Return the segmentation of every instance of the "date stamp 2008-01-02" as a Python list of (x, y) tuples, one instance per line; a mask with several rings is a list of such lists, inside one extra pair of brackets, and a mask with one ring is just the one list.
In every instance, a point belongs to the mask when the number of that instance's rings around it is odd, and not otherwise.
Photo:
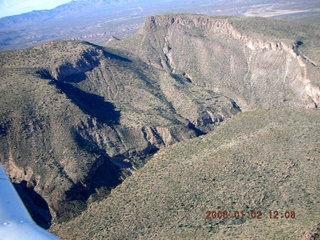
[(262, 219), (266, 218), (273, 219), (296, 219), (296, 215), (295, 211), (288, 210), (284, 211), (265, 211), (267, 212), (253, 210), (249, 211), (239, 211), (213, 210), (207, 210), (205, 218), (208, 219), (212, 219), (210, 220), (217, 219), (245, 219), (243, 218), (252, 219)]

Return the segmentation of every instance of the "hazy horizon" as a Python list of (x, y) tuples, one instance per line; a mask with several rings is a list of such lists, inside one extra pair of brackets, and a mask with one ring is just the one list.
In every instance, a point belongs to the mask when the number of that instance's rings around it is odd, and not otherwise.
[(60, 5), (70, 2), (72, 0), (0, 0), (0, 18), (17, 15), (29, 12), (36, 10), (47, 10), (52, 9)]

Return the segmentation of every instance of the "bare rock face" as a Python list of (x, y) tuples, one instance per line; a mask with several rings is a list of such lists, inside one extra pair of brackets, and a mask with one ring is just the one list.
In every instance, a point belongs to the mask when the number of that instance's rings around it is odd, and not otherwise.
[(51, 73), (52, 78), (56, 80), (64, 80), (66, 77), (74, 75), (82, 74), (86, 72), (91, 70), (99, 64), (99, 59), (102, 55), (103, 54), (101, 50), (93, 51), (91, 51), (93, 50), (82, 53), (76, 60), (70, 59), (66, 59), (64, 63), (58, 63), (58, 66), (52, 68)]
[(146, 20), (144, 28), (134, 38), (142, 44), (135, 44), (136, 48), (131, 50), (134, 54), (138, 54), (144, 61), (156, 67), (166, 69), (175, 74), (185, 76), (196, 85), (203, 86), (212, 90), (216, 93), (230, 97), (239, 105), (242, 110), (247, 110), (289, 107), (297, 107), (316, 108), (319, 103), (319, 88), (320, 84), (318, 80), (320, 76), (316, 62), (309, 59), (300, 49), (308, 53), (313, 52), (306, 47), (299, 46), (297, 39), (285, 34), (285, 29), (283, 36), (268, 36), (268, 30), (272, 34), (274, 23), (269, 24), (267, 20), (251, 19), (252, 25), (261, 23), (265, 28), (265, 35), (243, 30), (250, 27), (247, 22), (242, 23), (240, 19), (218, 18), (196, 15), (165, 15), (161, 16), (150, 17)]
[(112, 49), (107, 49), (83, 42), (66, 41), (47, 43), (40, 46), (15, 52), (1, 53), (1, 76), (2, 82), (1, 97), (1, 161), (12, 180), (18, 183), (26, 181), (28, 188), (42, 196), (48, 204), (52, 217), (57, 221), (67, 220), (78, 214), (85, 208), (87, 203), (104, 197), (127, 176), (135, 169), (144, 164), (148, 155), (163, 147), (204, 134), (212, 129), (221, 121), (241, 111), (231, 99), (194, 85), (186, 76), (180, 76), (149, 66), (140, 60), (128, 58), (119, 51), (112, 53)]
[(316, 61), (301, 53), (301, 46), (291, 39), (279, 39), (241, 31), (236, 19), (181, 15), (167, 15), (147, 18), (144, 28), (127, 40), (109, 42), (105, 48), (84, 42), (73, 41), (53, 42), (20, 51), (0, 53), (0, 160), (12, 180), (19, 183), (23, 181), (46, 201), (53, 218), (60, 221), (72, 218), (85, 209), (88, 203), (104, 197), (136, 168), (143, 166), (150, 155), (162, 148), (209, 132), (222, 122), (244, 110), (299, 107), (314, 108), (319, 105), (319, 84), (316, 80), (317, 76)]

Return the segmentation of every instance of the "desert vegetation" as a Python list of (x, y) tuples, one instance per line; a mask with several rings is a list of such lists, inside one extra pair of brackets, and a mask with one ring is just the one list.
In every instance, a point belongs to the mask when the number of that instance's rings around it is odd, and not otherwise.
[[(208, 238), (212, 239), (231, 238), (251, 239), (258, 236), (262, 239), (313, 239), (307, 238), (320, 232), (313, 229), (319, 221), (319, 199), (317, 193), (320, 187), (317, 177), (319, 157), (319, 133), (316, 129), (319, 124), (319, 111), (285, 111), (274, 110), (264, 111), (260, 110), (240, 114), (221, 125), (213, 132), (195, 139), (185, 141), (159, 152), (142, 168), (129, 177), (103, 201), (94, 203), (78, 217), (68, 223), (54, 226), (53, 232), (67, 239), (77, 238), (82, 239), (97, 239), (101, 238), (118, 239), (152, 238), (201, 239)], [(229, 218), (206, 219), (207, 211), (228, 211)], [(247, 215), (236, 219), (233, 214), (237, 211), (243, 211)], [(251, 211), (262, 212), (261, 218), (250, 217)], [(279, 218), (270, 218), (269, 211), (280, 213)], [(284, 216), (286, 211), (295, 212), (294, 218)], [(69, 238), (67, 233), (71, 231), (76, 235)]]
[[(242, 239), (262, 237), (266, 239), (310, 239), (318, 234), (319, 184), (317, 177), (319, 157), (319, 119), (320, 89), (317, 52), (319, 48), (318, 29), (302, 24), (258, 18), (214, 17), (192, 14), (168, 14), (147, 18), (143, 27), (134, 35), (124, 40), (114, 40), (103, 46), (81, 41), (56, 41), (26, 49), (0, 53), (0, 160), (11, 179), (19, 185), (29, 208), (36, 213), (45, 212), (47, 216), (38, 220), (42, 226), (49, 226), (51, 221), (56, 223), (50, 230), (63, 239), (109, 239), (160, 238), (219, 239), (237, 236)], [(207, 211), (219, 211), (224, 214), (217, 219), (206, 219)], [(245, 212), (249, 217), (233, 218), (225, 215), (224, 210), (231, 216), (236, 212)], [(41, 201), (34, 201), (29, 195), (36, 194)], [(280, 214), (278, 219), (274, 220), (275, 210)], [(250, 216), (252, 210), (256, 217)]]

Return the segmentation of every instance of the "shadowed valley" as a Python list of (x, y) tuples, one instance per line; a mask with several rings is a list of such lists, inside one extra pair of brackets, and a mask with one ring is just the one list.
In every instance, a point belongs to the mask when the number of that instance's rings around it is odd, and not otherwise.
[[(118, 239), (183, 238), (202, 239), (206, 237), (220, 239), (236, 235), (245, 238), (262, 236), (296, 239), (311, 237), (320, 221), (316, 212), (319, 207), (319, 182), (316, 178), (319, 162), (319, 114), (320, 94), (319, 49), (320, 27), (262, 18), (211, 17), (200, 15), (157, 15), (147, 18), (143, 28), (127, 39), (110, 41), (105, 47), (81, 41), (57, 41), (26, 49), (0, 53), (0, 161), (14, 182), (27, 182), (25, 187), (39, 194), (48, 205), (51, 216), (38, 221), (53, 221), (58, 223), (51, 230), (63, 239)], [(264, 220), (250, 219), (225, 219), (206, 221), (205, 212), (215, 208), (231, 211), (258, 210), (265, 212)], [(281, 219), (279, 223), (266, 217), (269, 210), (297, 211), (299, 218), (292, 220)], [(35, 203), (31, 208), (38, 209)]]

